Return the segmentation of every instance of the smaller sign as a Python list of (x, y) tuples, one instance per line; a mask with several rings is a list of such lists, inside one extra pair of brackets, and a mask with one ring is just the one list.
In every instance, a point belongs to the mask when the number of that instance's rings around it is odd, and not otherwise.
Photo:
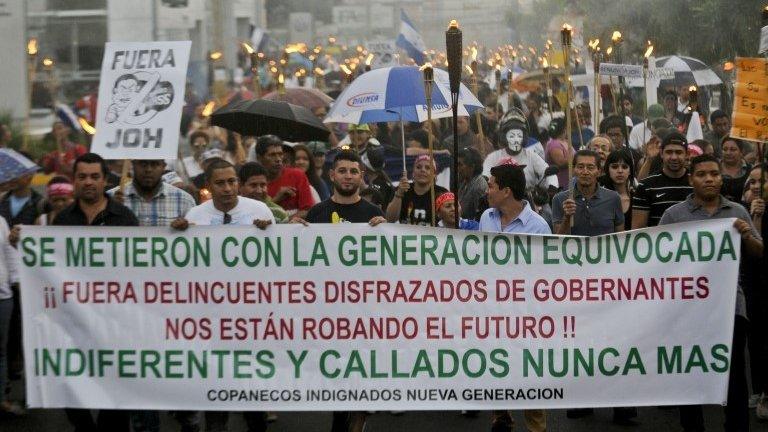
[(186, 77), (191, 41), (178, 41), (174, 42), (150, 42), (106, 43), (101, 72), (96, 127), (97, 131), (92, 144), (92, 151), (107, 159), (175, 159), (177, 155), (181, 114), (184, 103)]
[(675, 73), (674, 69), (665, 67), (663, 68), (658, 68), (649, 70), (648, 78), (652, 78), (660, 80), (666, 80), (675, 78)]
[(386, 67), (396, 66), (398, 64), (396, 56), (397, 48), (394, 40), (378, 40), (367, 43), (367, 50), (374, 56), (371, 63), (371, 68), (376, 69)]
[(736, 58), (736, 82), (734, 86), (734, 105), (732, 121), (732, 127), (730, 135), (745, 140), (762, 142), (768, 140), (768, 60), (761, 58)]
[(366, 9), (364, 6), (334, 6), (332, 10), (333, 12), (333, 23), (337, 25), (340, 29), (364, 29), (368, 24)]
[(639, 65), (614, 64), (610, 63), (600, 63), (599, 75), (615, 76), (619, 76), (631, 78), (643, 78), (643, 67)]
[(764, 26), (761, 30), (761, 33), (759, 49), (759, 54), (763, 54), (767, 52), (768, 50), (768, 26)]

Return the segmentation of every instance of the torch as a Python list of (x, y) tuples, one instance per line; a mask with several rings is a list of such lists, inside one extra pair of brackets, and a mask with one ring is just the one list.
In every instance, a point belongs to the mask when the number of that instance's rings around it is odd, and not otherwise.
[(501, 96), (501, 88), (502, 90), (501, 81), (501, 65), (497, 63), (494, 73), (496, 84), (497, 90), (496, 88), (497, 97), (497, 101)]
[(38, 42), (36, 38), (32, 38), (28, 40), (27, 48), (28, 60), (27, 67), (28, 89), (27, 100), (28, 104), (27, 109), (27, 113), (24, 124), (24, 132), (22, 148), (26, 151), (28, 151), (30, 128), (30, 121), (32, 101), (34, 82), (36, 74), (38, 50)]
[(693, 85), (689, 87), (689, 106), (690, 112), (696, 111), (700, 110), (698, 108), (698, 91), (697, 86)]
[(513, 98), (512, 85), (513, 73), (512, 69), (514, 66), (514, 62), (510, 67), (510, 68), (507, 72), (507, 110), (509, 110), (513, 105)]
[[(458, 103), (460, 87), (462, 62), (462, 33), (456, 20), (452, 20), (445, 34), (449, 79), (452, 103), (453, 135), (453, 155), (451, 175), (451, 188), (454, 192), (458, 201), (458, 164), (459, 142), (457, 122), (458, 114)], [(454, 222), (457, 229), (459, 226), (459, 212), (456, 210)]]
[(600, 54), (599, 39), (595, 39), (594, 41), (590, 41), (589, 45), (592, 51), (593, 58), (594, 86), (594, 99), (593, 112), (594, 118), (592, 127), (597, 128), (599, 124), (600, 118), (601, 87), (601, 79), (599, 74), (600, 62), (601, 58)]
[(365, 72), (367, 72), (371, 71), (372, 68), (371, 65), (374, 58), (374, 54), (373, 53), (369, 53), (365, 61)]
[(261, 85), (259, 73), (259, 68), (258, 55), (253, 48), (247, 43), (242, 43), (243, 47), (250, 58), (251, 63), (252, 81), (254, 94), (256, 99), (261, 98)]
[[(623, 60), (622, 55), (621, 45), (623, 41), (622, 34), (618, 31), (614, 31), (611, 38), (613, 47), (614, 47), (616, 63), (622, 64)], [(619, 88), (619, 104), (623, 104), (624, 88), (624, 76), (618, 76)], [(628, 130), (627, 132), (626, 122), (623, 122), (622, 131), (625, 143), (626, 146), (628, 135)], [(624, 118), (625, 114), (622, 106), (616, 109), (617, 113), (621, 113), (621, 117)]]
[(545, 82), (546, 91), (548, 104), (548, 110), (550, 113), (554, 111), (553, 102), (553, 95), (551, 77), (549, 65), (546, 55), (542, 59), (542, 64)]
[[(572, 132), (572, 123), (571, 104), (572, 96), (571, 91), (570, 68), (570, 54), (572, 43), (572, 27), (568, 24), (564, 24), (561, 30), (561, 41), (563, 53), (564, 65), (564, 78), (566, 85), (566, 130), (567, 136), (566, 141), (568, 144), (568, 154), (571, 155), (573, 146), (571, 142)], [(569, 182), (572, 177), (573, 173), (572, 157), (569, 157), (568, 174)], [(573, 188), (570, 188), (571, 192), (571, 199), (573, 196)]]
[[(472, 55), (472, 61), (470, 66), (471, 74), (471, 81), (472, 91), (477, 98), (478, 95), (478, 81), (477, 77), (478, 71), (478, 64), (476, 60), (477, 50), (473, 48)], [(478, 134), (482, 143), (485, 139), (481, 119), (481, 114), (479, 109), (475, 113), (477, 125), (478, 125)]]
[[(643, 63), (643, 72), (644, 88), (647, 93), (647, 80), (649, 68), (649, 59), (652, 53), (654, 48), (650, 41), (648, 41), (648, 45), (646, 50), (644, 54)], [(647, 94), (645, 98), (644, 109), (644, 120), (646, 124), (643, 129), (643, 146), (647, 142), (646, 137), (646, 132), (650, 126), (648, 123), (648, 99)]]
[[(432, 90), (434, 82), (433, 69), (430, 63), (425, 63), (420, 69), (423, 74), (426, 105), (427, 113), (428, 135), (428, 146), (430, 158), (434, 161), (433, 137), (432, 124)], [(431, 216), (431, 225), (436, 226), (435, 192), (433, 180), (430, 186), (430, 193), (432, 209)]]

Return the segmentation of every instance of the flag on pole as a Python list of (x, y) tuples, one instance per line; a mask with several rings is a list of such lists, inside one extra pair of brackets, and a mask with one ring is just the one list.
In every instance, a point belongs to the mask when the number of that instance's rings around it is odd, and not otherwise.
[(251, 42), (253, 47), (256, 52), (263, 52), (266, 50), (267, 46), (270, 41), (269, 35), (265, 32), (263, 28), (252, 26), (251, 29)]
[(426, 48), (422, 37), (413, 25), (404, 11), (401, 8), (401, 24), (400, 33), (395, 44), (400, 48), (404, 49), (407, 53), (418, 65), (422, 65), (425, 61), (425, 57), (424, 52)]
[(61, 121), (67, 125), (72, 129), (78, 132), (82, 132), (82, 127), (79, 122), (77, 116), (70, 106), (64, 103), (56, 102), (54, 105), (55, 112), (60, 121)]

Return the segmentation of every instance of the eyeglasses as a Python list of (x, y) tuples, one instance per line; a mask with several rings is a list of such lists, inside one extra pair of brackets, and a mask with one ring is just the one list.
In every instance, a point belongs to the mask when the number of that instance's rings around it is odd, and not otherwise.
[(231, 214), (227, 213), (224, 213), (223, 219), (223, 223), (224, 225), (231, 224), (232, 220), (232, 218)]

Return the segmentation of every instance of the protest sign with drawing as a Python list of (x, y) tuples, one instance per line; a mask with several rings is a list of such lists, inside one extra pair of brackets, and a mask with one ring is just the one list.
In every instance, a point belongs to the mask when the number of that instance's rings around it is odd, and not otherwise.
[(175, 159), (177, 155), (181, 111), (183, 107), (187, 68), (191, 43), (187, 41), (171, 42), (106, 43), (101, 73), (95, 135), (91, 149), (106, 159)]

